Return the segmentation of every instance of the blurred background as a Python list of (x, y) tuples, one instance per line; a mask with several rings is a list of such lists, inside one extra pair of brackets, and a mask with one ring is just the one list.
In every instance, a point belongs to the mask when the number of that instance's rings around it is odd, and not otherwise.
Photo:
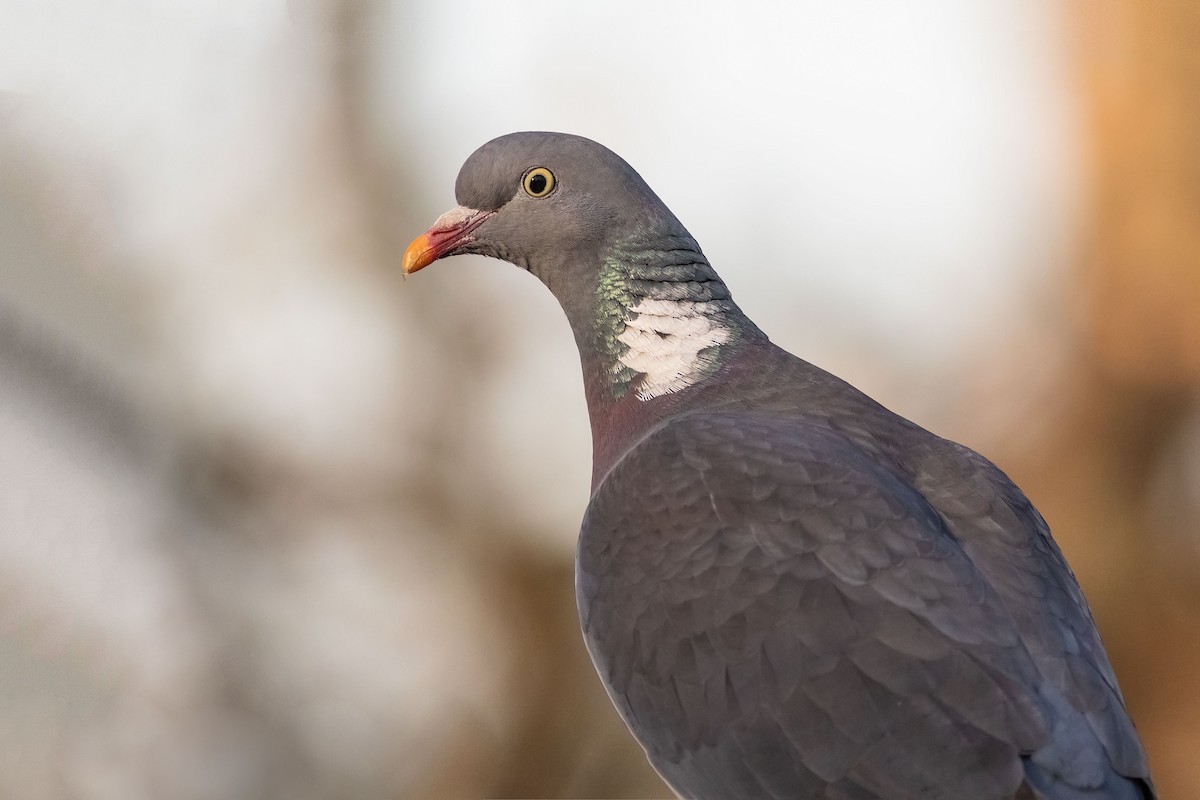
[(558, 129), (597, 138), (630, 160), (698, 238), (746, 311), (780, 344), (851, 381), (911, 419), (984, 452), (1011, 474), (1042, 510), (1087, 591), (1165, 799), (1200, 793), (1200, 126), (1200, 5), (1190, 0), (910, 0), (904, 3), (605, 3), (325, 0), (0, 0), (0, 795), (16, 798), (414, 798), (667, 796), (603, 694), (581, 644), (573, 602), (572, 551), (589, 484), (590, 440), (573, 339), (551, 295), (518, 269), (470, 256), (441, 263), (401, 285), (401, 249), (453, 203), (457, 168), (479, 143), (517, 129)]

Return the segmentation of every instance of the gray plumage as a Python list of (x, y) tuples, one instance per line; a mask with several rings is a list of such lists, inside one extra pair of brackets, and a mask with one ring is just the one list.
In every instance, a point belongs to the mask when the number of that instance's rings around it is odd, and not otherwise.
[[(593, 495), (585, 514), (578, 548), (577, 597), (587, 647), (615, 705), (661, 775), (681, 796), (693, 798), (826, 798), (830, 800), (1146, 799), (1154, 797), (1146, 760), (1081, 591), (1040, 514), (1000, 470), (967, 447), (942, 439), (885, 409), (846, 383), (774, 346), (741, 312), (691, 236), (625, 162), (593, 141), (561, 134), (521, 133), (495, 139), (470, 156), (455, 187), (463, 212), (413, 244), (405, 270), (454, 253), (475, 252), (504, 258), (535, 273), (560, 299), (579, 345), (594, 439)], [(549, 170), (556, 183), (538, 198), (521, 184), (535, 166)]]

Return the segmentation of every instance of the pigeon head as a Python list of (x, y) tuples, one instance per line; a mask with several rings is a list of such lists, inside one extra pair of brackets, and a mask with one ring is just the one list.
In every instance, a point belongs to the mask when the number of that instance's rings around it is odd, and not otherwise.
[(480, 147), (462, 166), (455, 188), (459, 206), (442, 215), (431, 228), (414, 240), (404, 255), (403, 270), (407, 275), (447, 256), (470, 253), (496, 257), (529, 270), (551, 289), (565, 312), (579, 345), (591, 407), (627, 397), (647, 401), (684, 390), (712, 376), (727, 352), (746, 336), (761, 337), (761, 333), (742, 315), (693, 238), (626, 161), (590, 139), (561, 133), (527, 132), (502, 136)]
[(470, 253), (500, 258), (532, 272), (552, 287), (563, 279), (563, 270), (575, 271), (599, 264), (596, 255), (610, 246), (615, 238), (650, 227), (683, 229), (635, 171), (624, 160), (601, 145), (586, 138), (561, 133), (521, 132), (500, 137), (481, 146), (466, 160), (456, 180), (457, 207), (442, 215), (426, 233), (416, 239), (404, 254), (403, 270), (407, 275), (447, 256)]

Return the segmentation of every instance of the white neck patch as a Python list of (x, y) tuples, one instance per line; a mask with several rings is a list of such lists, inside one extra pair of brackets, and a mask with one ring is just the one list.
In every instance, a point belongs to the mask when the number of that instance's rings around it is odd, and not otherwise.
[(732, 331), (721, 317), (726, 308), (721, 303), (678, 300), (660, 300), (645, 298), (627, 309), (631, 314), (617, 339), (629, 348), (619, 359), (621, 365), (644, 376), (637, 388), (637, 397), (642, 401), (680, 390), (695, 383), (710, 373), (711, 361), (700, 355), (702, 350), (728, 342), (732, 337)]

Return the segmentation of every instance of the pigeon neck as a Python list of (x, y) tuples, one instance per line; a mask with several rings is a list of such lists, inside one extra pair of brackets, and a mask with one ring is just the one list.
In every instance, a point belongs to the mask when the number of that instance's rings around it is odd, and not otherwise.
[(686, 232), (619, 242), (604, 251), (591, 299), (578, 304), (590, 307), (590, 323), (581, 324), (580, 315), (569, 312), (580, 350), (593, 434), (597, 480), (608, 462), (613, 460), (650, 427), (686, 405), (688, 397), (707, 382), (725, 361), (725, 355), (742, 340), (766, 338), (735, 305), (726, 286), (710, 265), (696, 243)]
[(687, 389), (709, 377), (719, 366), (724, 349), (755, 329), (732, 300), (728, 290), (690, 235), (657, 236), (653, 242), (632, 240), (614, 245), (603, 258), (596, 290), (596, 341), (604, 369), (603, 384), (614, 400), (630, 395), (643, 402)]

